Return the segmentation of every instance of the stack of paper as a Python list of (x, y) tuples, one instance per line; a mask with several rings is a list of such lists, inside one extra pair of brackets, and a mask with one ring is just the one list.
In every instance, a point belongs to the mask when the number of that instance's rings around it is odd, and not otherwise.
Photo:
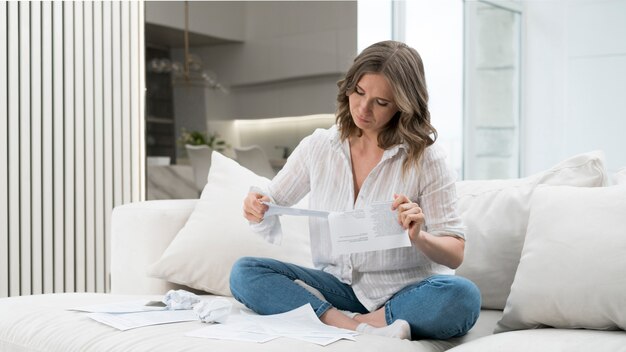
[(89, 313), (87, 316), (99, 322), (123, 331), (136, 328), (155, 325), (191, 321), (196, 321), (199, 319), (193, 310), (164, 310), (162, 311), (155, 311), (131, 313), (120, 314), (102, 313)]
[[(263, 343), (281, 337), (288, 337), (324, 346), (341, 339), (354, 340), (354, 336), (359, 334), (353, 331), (337, 328), (323, 324), (317, 317), (309, 303), (301, 307), (285, 313), (273, 315), (260, 316), (242, 312), (238, 314), (230, 314), (218, 324), (211, 324), (206, 327), (187, 333), (186, 336)], [(143, 300), (85, 306), (69, 309), (86, 312), (89, 318), (123, 331), (131, 329), (153, 325), (191, 321), (199, 321), (198, 312), (190, 309), (186, 310), (170, 310), (161, 302), (150, 302)], [(220, 303), (206, 306), (222, 314), (220, 310), (225, 307), (220, 298), (216, 298), (211, 302)], [(228, 306), (228, 315), (231, 304), (227, 300)]]
[(285, 313), (264, 316), (244, 314), (231, 315), (225, 323), (212, 325), (187, 333), (187, 336), (263, 343), (281, 337), (287, 337), (305, 341), (325, 346), (341, 339), (353, 340), (358, 333), (350, 330), (336, 328), (323, 324), (318, 318), (310, 305), (307, 304), (299, 308)]
[(102, 323), (123, 331), (146, 326), (171, 323), (199, 320), (197, 314), (192, 310), (167, 310), (165, 306), (157, 306), (147, 305), (149, 302), (142, 300), (134, 301), (86, 306), (70, 309), (85, 312), (89, 312), (88, 317)]

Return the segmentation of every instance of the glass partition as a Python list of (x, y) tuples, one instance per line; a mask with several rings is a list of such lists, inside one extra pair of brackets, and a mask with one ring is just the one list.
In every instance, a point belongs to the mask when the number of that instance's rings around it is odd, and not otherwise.
[(485, 1), (465, 1), (465, 55), (464, 158), (463, 173), (464, 179), (476, 179), (515, 178), (520, 176), (520, 110), (521, 36), (521, 11), (513, 6), (502, 6), (500, 2), (492, 3)]

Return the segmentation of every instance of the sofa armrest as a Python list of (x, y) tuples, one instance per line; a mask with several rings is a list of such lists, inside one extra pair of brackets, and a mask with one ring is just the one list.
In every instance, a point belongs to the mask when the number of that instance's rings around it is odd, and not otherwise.
[(176, 286), (164, 280), (147, 277), (147, 268), (159, 259), (162, 254), (179, 231), (185, 224), (195, 206), (197, 199), (185, 200), (163, 200), (136, 202), (115, 207), (112, 213), (111, 228), (111, 293), (120, 294), (163, 294)]

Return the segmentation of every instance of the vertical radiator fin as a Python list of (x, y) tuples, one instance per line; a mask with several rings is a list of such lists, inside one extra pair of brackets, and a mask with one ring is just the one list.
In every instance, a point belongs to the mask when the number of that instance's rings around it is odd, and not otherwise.
[(58, 292), (107, 292), (109, 288), (110, 254), (110, 217), (113, 206), (142, 200), (144, 196), (144, 59), (144, 2), (36, 2), (20, 1), (16, 2), (0, 2), (0, 177), (0, 297)]

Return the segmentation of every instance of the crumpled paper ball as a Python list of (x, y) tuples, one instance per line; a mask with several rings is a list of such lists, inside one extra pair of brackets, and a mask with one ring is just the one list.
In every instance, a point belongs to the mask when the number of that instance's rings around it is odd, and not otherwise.
[(215, 323), (213, 322), (223, 323), (227, 318), (231, 311), (232, 307), (232, 303), (224, 298), (214, 298), (216, 299), (202, 301), (195, 306), (194, 309), (201, 321), (205, 323)]
[(169, 310), (188, 310), (192, 309), (194, 305), (200, 301), (198, 296), (190, 292), (180, 289), (182, 290), (172, 290), (168, 291), (163, 300), (163, 302)]

